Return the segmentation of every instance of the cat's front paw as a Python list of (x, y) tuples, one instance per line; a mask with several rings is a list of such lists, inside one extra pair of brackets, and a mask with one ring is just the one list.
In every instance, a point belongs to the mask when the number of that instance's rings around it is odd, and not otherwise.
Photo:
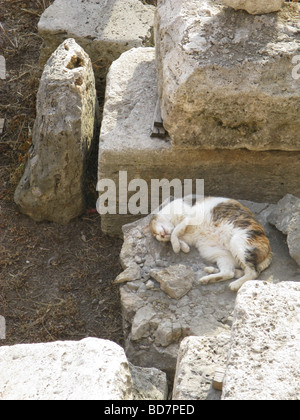
[(185, 253), (189, 253), (190, 252), (190, 248), (188, 244), (187, 245), (184, 241), (180, 241), (181, 250)]
[(179, 253), (181, 249), (181, 245), (179, 240), (176, 238), (175, 240), (174, 237), (171, 241), (172, 246), (174, 253), (178, 254)]

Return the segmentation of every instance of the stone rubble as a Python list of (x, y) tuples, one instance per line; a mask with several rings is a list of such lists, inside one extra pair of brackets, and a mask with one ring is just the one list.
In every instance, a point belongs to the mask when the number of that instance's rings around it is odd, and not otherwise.
[(45, 220), (60, 223), (67, 223), (72, 219), (82, 214), (85, 210), (84, 179), (87, 156), (93, 140), (95, 131), (96, 100), (95, 80), (91, 60), (82, 48), (72, 39), (68, 39), (55, 51), (48, 61), (43, 72), (37, 96), (37, 113), (33, 131), (32, 141), (33, 145), (23, 176), (15, 192), (14, 199), (20, 210), (36, 221), (41, 221)]

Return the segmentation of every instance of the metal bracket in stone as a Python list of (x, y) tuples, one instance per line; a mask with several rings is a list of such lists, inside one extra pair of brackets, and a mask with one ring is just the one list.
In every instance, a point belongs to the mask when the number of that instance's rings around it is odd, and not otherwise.
[(153, 123), (152, 124), (151, 137), (154, 138), (159, 138), (164, 139), (169, 136), (168, 135), (167, 131), (164, 129), (163, 122), (161, 115), (161, 111), (160, 100), (158, 97), (154, 113)]

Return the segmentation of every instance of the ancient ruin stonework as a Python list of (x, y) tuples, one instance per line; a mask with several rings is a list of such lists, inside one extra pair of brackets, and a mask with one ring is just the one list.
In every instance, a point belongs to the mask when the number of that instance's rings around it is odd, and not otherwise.
[(47, 220), (62, 223), (67, 223), (73, 218), (82, 214), (85, 209), (84, 186), (84, 175), (86, 167), (86, 158), (94, 136), (94, 132), (96, 109), (96, 95), (94, 75), (90, 59), (85, 52), (72, 38), (64, 42), (53, 54), (46, 65), (41, 79), (37, 97), (37, 114), (34, 126), (32, 140), (33, 146), (22, 178), (15, 192), (15, 201), (21, 211), (37, 221)]
[(198, 147), (202, 149), (239, 149), (244, 148), (257, 151), (270, 150), (300, 151), (300, 118), (298, 110), (300, 106), (299, 81), (293, 76), (294, 60), (300, 49), (300, 8), (298, 4), (293, 5), (285, 3), (280, 12), (256, 16), (229, 8), (221, 0), (161, 0), (158, 5), (156, 17), (156, 50), (159, 90), (164, 127), (169, 133), (174, 147), (181, 148)]
[(67, 38), (74, 38), (79, 45), (88, 53), (94, 64), (97, 88), (101, 89), (105, 84), (105, 78), (110, 64), (125, 51), (135, 47), (153, 45), (153, 33), (154, 7), (148, 4), (144, 4), (139, 0), (90, 0), (86, 1), (74, 0), (55, 0), (53, 4), (45, 10), (38, 24), (38, 31), (43, 40), (40, 58), (40, 64), (42, 68), (55, 49)]
[[(140, 178), (146, 181), (149, 188), (149, 204), (152, 178), (172, 180), (178, 178), (183, 182), (186, 179), (204, 179), (205, 194), (209, 195), (231, 197), (255, 201), (276, 202), (288, 192), (300, 196), (299, 174), (300, 170), (300, 152), (268, 151), (258, 152), (246, 150), (201, 150), (188, 147), (179, 150), (171, 146), (170, 137), (165, 140), (150, 137), (157, 97), (157, 81), (154, 48), (137, 48), (126, 52), (111, 65), (107, 80), (106, 98), (100, 135), (99, 152), (98, 180), (107, 179), (114, 181), (117, 188), (117, 214), (103, 214), (101, 218), (102, 231), (110, 235), (119, 237), (122, 233), (122, 225), (136, 220), (139, 216), (128, 214), (119, 215), (119, 171), (126, 171), (128, 183), (133, 179)], [(132, 193), (128, 193), (129, 200)]]
[(300, 385), (300, 283), (284, 282), (277, 284), (260, 283), (255, 281), (246, 283), (239, 291), (235, 308), (230, 347), (222, 396), (222, 400), (295, 400), (299, 399)]

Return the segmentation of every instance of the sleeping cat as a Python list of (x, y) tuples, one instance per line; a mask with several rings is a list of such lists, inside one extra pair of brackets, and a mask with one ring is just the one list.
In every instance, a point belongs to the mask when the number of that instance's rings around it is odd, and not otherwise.
[[(199, 201), (193, 206), (188, 204), (181, 199), (175, 200), (167, 205), (156, 215), (152, 219), (150, 223), (150, 229), (157, 240), (164, 242), (171, 241), (172, 246), (175, 253), (182, 251), (188, 253), (191, 246), (195, 246), (203, 258), (217, 265), (218, 269), (214, 267), (205, 267), (207, 274), (199, 280), (200, 284), (205, 284), (228, 280), (237, 277), (242, 276), (228, 286), (233, 291), (237, 291), (246, 281), (256, 279), (260, 273), (271, 264), (272, 254), (269, 241), (263, 228), (250, 210), (235, 200), (226, 198), (208, 197)], [(236, 269), (241, 268), (244, 272)]]

